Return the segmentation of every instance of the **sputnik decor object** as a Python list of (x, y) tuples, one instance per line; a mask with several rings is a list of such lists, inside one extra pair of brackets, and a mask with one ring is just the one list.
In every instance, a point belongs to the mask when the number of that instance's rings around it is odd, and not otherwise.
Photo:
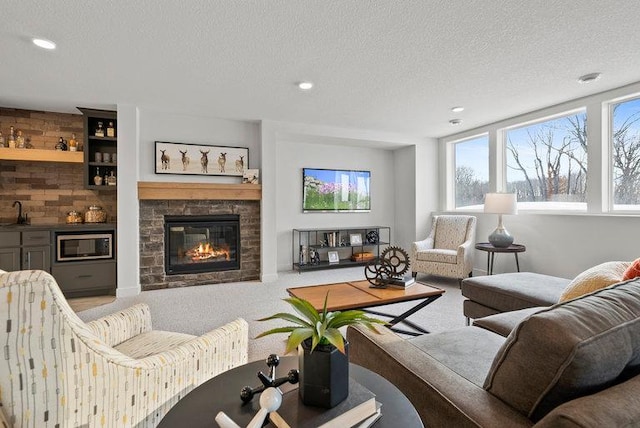
[[(257, 375), (262, 384), (254, 388), (247, 386), (243, 387), (240, 394), (241, 400), (245, 403), (251, 401), (254, 396), (261, 393), (260, 402), (260, 409), (249, 423), (246, 428), (261, 428), (265, 419), (269, 413), (274, 412), (279, 408), (282, 402), (282, 393), (278, 387), (287, 382), (294, 384), (298, 383), (299, 379), (299, 371), (296, 369), (291, 369), (285, 377), (276, 378), (276, 368), (279, 364), (280, 360), (278, 355), (270, 354), (265, 361), (270, 370), (269, 375), (266, 375), (260, 370)], [(222, 411), (217, 414), (215, 419), (221, 428), (241, 428)]]
[(291, 369), (285, 377), (276, 378), (276, 368), (279, 364), (280, 360), (278, 355), (274, 354), (270, 354), (266, 359), (266, 363), (270, 370), (269, 377), (260, 371), (257, 375), (262, 384), (260, 386), (253, 388), (249, 386), (243, 387), (240, 394), (242, 400), (244, 403), (251, 401), (255, 394), (258, 394), (270, 387), (276, 388), (287, 382), (294, 384), (298, 383), (299, 377), (299, 373), (297, 369)]
[[(246, 428), (259, 428), (263, 426), (265, 420), (269, 413), (274, 412), (279, 409), (282, 402), (282, 394), (278, 388), (268, 387), (260, 397), (260, 408), (259, 410), (249, 423)], [(223, 412), (221, 410), (216, 416), (215, 420), (219, 424), (220, 428), (242, 428), (237, 424)]]

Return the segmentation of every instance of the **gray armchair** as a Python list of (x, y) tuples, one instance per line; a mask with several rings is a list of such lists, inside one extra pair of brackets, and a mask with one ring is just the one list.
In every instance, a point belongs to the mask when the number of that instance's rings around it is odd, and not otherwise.
[(414, 242), (412, 246), (411, 259), (413, 274), (414, 278), (418, 272), (453, 278), (457, 278), (460, 281), (471, 274), (473, 266), (473, 255), (476, 231), (476, 218), (472, 216), (460, 215), (441, 215), (433, 217), (432, 226), (429, 235), (425, 240)]

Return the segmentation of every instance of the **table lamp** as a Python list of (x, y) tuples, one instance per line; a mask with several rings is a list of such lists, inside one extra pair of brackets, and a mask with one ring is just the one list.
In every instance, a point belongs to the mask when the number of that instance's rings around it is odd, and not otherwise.
[(512, 235), (503, 227), (502, 214), (517, 214), (517, 201), (516, 194), (510, 193), (488, 193), (485, 195), (484, 210), (485, 213), (491, 213), (499, 215), (498, 227), (489, 235), (488, 240), (494, 247), (503, 248), (509, 247), (513, 243), (514, 239)]

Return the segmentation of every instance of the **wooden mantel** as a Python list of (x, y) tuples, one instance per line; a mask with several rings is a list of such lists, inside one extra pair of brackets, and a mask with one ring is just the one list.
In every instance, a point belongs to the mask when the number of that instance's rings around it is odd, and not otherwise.
[(229, 184), (207, 183), (187, 183), (165, 182), (138, 182), (138, 200), (261, 200), (261, 184)]

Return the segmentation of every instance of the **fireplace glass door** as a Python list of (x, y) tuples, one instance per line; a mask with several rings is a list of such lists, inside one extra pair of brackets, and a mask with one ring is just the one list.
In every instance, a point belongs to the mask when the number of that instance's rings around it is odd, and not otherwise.
[(165, 274), (198, 273), (240, 269), (240, 253), (239, 216), (234, 215), (214, 216), (165, 216)]

